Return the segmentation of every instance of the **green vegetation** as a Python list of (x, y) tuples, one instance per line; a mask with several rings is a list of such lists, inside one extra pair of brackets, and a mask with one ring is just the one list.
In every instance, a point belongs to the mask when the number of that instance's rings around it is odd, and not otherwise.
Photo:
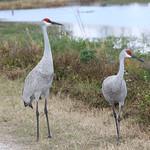
[[(124, 38), (124, 45), (120, 50), (116, 49), (117, 50), (112, 49), (114, 40), (117, 38), (111, 37), (106, 38), (108, 39), (91, 42), (87, 40), (79, 39), (77, 40), (69, 36), (63, 31), (59, 31), (55, 28), (51, 27), (49, 30), (50, 40), (53, 54), (55, 70), (55, 78), (53, 83), (52, 92), (55, 94), (60, 93), (64, 95), (68, 95), (72, 98), (77, 100), (81, 100), (91, 107), (96, 107), (101, 108), (109, 106), (105, 101), (100, 90), (101, 88), (101, 84), (105, 77), (114, 74), (118, 71), (118, 56), (121, 49), (126, 47), (126, 43), (127, 39)], [(42, 56), (43, 50), (42, 35), (39, 27), (30, 25), (8, 24), (0, 24), (0, 71), (8, 77), (9, 79), (14, 80), (20, 78), (23, 80), (29, 71), (35, 66)], [(141, 57), (145, 58), (145, 63), (143, 64), (134, 60), (126, 60), (126, 69), (128, 73), (125, 77), (127, 82), (128, 90), (128, 95), (126, 100), (125, 115), (129, 114), (130, 116), (135, 117), (138, 121), (146, 126), (149, 126), (150, 118), (150, 98), (149, 94), (150, 86), (150, 70), (148, 65), (146, 65), (150, 58), (150, 54), (144, 55), (145, 54), (136, 53)]]

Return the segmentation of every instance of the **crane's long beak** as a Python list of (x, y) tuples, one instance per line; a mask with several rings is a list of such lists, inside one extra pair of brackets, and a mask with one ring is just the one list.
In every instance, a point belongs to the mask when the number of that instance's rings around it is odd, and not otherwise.
[(144, 62), (144, 60), (140, 58), (136, 57), (138, 56), (132, 55), (132, 58), (136, 59), (141, 62)]
[(63, 26), (63, 24), (52, 21), (51, 22), (52, 24), (57, 25)]

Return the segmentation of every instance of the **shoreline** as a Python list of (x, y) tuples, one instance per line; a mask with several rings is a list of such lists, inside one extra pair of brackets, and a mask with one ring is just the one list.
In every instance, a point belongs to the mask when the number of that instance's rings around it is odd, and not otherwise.
[(121, 5), (119, 6), (126, 5), (130, 5), (136, 3), (143, 5), (148, 4), (148, 1), (146, 0), (140, 1), (134, 1), (120, 2), (116, 0), (111, 0), (110, 2), (106, 2), (102, 0), (94, 0), (94, 2), (90, 2), (89, 0), (82, 1), (84, 0), (80, 0), (80, 2), (76, 2), (75, 0), (71, 1), (72, 0), (54, 0), (50, 2), (51, 1), (46, 0), (40, 1), (42, 0), (35, 0), (31, 1), (27, 0), (25, 2), (21, 0), (20, 1), (16, 0), (14, 1), (4, 1), (0, 2), (0, 10), (21, 9), (28, 9), (43, 8), (47, 8), (69, 6), (76, 6), (81, 5), (85, 6), (92, 5), (102, 6), (106, 6)]

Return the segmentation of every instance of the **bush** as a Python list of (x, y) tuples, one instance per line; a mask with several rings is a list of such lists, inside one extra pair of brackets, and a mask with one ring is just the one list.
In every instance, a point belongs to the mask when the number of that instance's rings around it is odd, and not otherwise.
[(93, 50), (85, 49), (81, 51), (80, 54), (80, 60), (84, 62), (90, 62), (88, 61), (92, 60), (96, 58), (95, 53), (97, 53)]
[(150, 127), (150, 95), (148, 92), (144, 97), (144, 99), (140, 101), (139, 106), (139, 121), (142, 125)]

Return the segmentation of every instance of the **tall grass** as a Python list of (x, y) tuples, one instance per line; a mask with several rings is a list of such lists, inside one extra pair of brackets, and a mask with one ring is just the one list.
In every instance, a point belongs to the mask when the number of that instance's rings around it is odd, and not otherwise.
[[(115, 38), (114, 37), (110, 37), (104, 40), (100, 40), (93, 42), (87, 40), (79, 39), (75, 39), (65, 34), (64, 31), (59, 31), (55, 28), (51, 28), (49, 31), (50, 39), (54, 61), (55, 71), (55, 78), (53, 83), (52, 92), (56, 94), (57, 93), (61, 93), (69, 96), (77, 100), (82, 100), (91, 107), (98, 107), (100, 108), (108, 106), (103, 97), (101, 91), (101, 84), (104, 79), (108, 76), (117, 73), (118, 69), (118, 56), (121, 49), (118, 50), (112, 49)], [(27, 74), (38, 62), (42, 58), (43, 50), (42, 35), (39, 29), (39, 27), (35, 26), (12, 24), (0, 24), (0, 56), (2, 56), (0, 60), (0, 71), (7, 75), (8, 79), (24, 78)], [(143, 65), (133, 60), (126, 60), (126, 71), (128, 72), (125, 76), (127, 83), (128, 90), (128, 94), (126, 102), (126, 116), (129, 112), (129, 114), (136, 117), (140, 123), (143, 123), (148, 126), (150, 121), (149, 103), (150, 77), (150, 70), (146, 63)], [(149, 55), (137, 53), (137, 55), (147, 58), (146, 62), (150, 61), (149, 60)], [(126, 47), (125, 43), (122, 48)]]
[(31, 0), (33, 1), (29, 0), (2, 0), (4, 1), (0, 1), (0, 9), (18, 9), (29, 8), (27, 9), (32, 8), (36, 8), (47, 7), (45, 8), (50, 7), (63, 6), (68, 4), (69, 0), (51, 0), (53, 1), (47, 0)]
[(72, 4), (88, 5), (94, 3), (95, 3), (103, 5), (114, 5), (118, 4), (121, 5), (133, 3), (147, 3), (150, 1), (148, 0), (121, 0), (123, 1), (117, 0), (91, 0), (93, 1), (89, 0), (51, 0), (53, 1), (47, 0), (31, 0), (33, 1), (29, 0), (1, 0), (0, 3), (0, 9), (16, 9), (31, 8), (52, 7), (64, 6)]

